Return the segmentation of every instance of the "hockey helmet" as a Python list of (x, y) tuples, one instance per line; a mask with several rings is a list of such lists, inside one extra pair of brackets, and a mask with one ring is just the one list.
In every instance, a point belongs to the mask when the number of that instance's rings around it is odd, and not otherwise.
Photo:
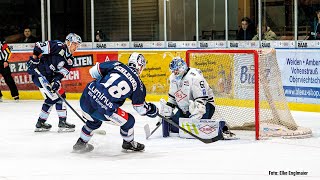
[(72, 43), (75, 42), (73, 43), (77, 43), (81, 44), (82, 42), (82, 40), (80, 36), (74, 33), (69, 33), (66, 37), (65, 41), (67, 42), (68, 41)]
[(173, 73), (176, 79), (179, 80), (181, 79), (187, 70), (188, 68), (186, 62), (180, 57), (174, 57), (169, 66), (171, 73)]
[(135, 69), (139, 75), (140, 75), (146, 66), (146, 61), (143, 55), (135, 52), (131, 54), (128, 61), (128, 66)]
[(69, 53), (73, 54), (76, 49), (81, 45), (82, 41), (81, 37), (78, 35), (74, 33), (70, 33), (66, 36), (65, 43), (67, 45), (69, 52)]

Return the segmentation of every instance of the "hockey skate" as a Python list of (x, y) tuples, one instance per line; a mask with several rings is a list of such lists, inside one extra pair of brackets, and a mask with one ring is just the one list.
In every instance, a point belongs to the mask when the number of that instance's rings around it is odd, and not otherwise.
[(58, 126), (59, 127), (58, 131), (59, 133), (68, 132), (74, 132), (75, 130), (75, 126), (76, 125), (72, 124), (69, 123), (65, 121), (67, 120), (60, 120)]
[(80, 138), (79, 138), (76, 143), (73, 147), (73, 152), (76, 153), (86, 153), (92, 151), (94, 148), (94, 146), (90, 144), (85, 142)]
[(38, 123), (37, 121), (35, 132), (45, 132), (50, 130), (52, 126), (44, 121), (38, 120)]
[(227, 126), (224, 126), (222, 131), (223, 139), (221, 140), (235, 140), (240, 138), (237, 138), (235, 134), (231, 132)]
[(124, 151), (129, 151), (127, 150), (136, 151), (144, 151), (145, 146), (144, 145), (144, 144), (139, 143), (135, 141), (128, 142), (124, 140), (123, 141), (122, 147)]
[(15, 102), (19, 102), (19, 96), (15, 96), (14, 98)]

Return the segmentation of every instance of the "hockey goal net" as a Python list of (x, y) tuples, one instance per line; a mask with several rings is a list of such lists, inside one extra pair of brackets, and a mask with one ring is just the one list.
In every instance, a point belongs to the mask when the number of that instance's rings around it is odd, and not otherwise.
[(277, 63), (276, 54), (274, 49), (242, 50), (218, 49), (220, 50), (189, 50), (186, 54), (186, 62), (192, 67), (200, 69), (213, 90), (215, 95), (215, 103), (217, 107), (216, 115), (225, 120), (230, 128), (234, 130), (254, 130), (256, 139), (260, 139), (266, 137), (275, 137), (279, 136), (289, 138), (298, 138), (309, 137), (312, 133), (310, 129), (298, 126), (293, 118), (288, 106), (284, 93), (282, 83), (280, 70)]

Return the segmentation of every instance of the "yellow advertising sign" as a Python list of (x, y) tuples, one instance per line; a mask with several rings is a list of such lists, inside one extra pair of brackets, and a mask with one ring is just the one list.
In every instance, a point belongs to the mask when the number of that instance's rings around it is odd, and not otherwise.
[(147, 62), (146, 68), (141, 75), (141, 79), (145, 85), (147, 90), (147, 94), (158, 95), (167, 95), (169, 89), (169, 85), (168, 80), (171, 73), (170, 74), (169, 68), (169, 64), (174, 57), (179, 56), (184, 59), (185, 59), (185, 51), (131, 51), (133, 52), (127, 51), (119, 51), (118, 54), (119, 61), (120, 61), (126, 64), (131, 53), (136, 52), (141, 53), (145, 58)]
[(191, 67), (197, 68), (201, 70), (205, 78), (213, 90), (216, 97), (228, 97), (233, 96), (233, 85), (234, 71), (233, 67), (234, 59), (233, 61), (234, 56), (233, 54), (206, 53), (191, 53), (190, 56), (189, 62)]

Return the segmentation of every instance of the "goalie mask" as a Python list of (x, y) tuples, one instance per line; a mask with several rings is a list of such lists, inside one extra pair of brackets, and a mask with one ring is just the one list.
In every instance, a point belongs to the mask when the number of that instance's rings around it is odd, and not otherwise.
[(132, 53), (129, 58), (128, 62), (128, 66), (135, 69), (139, 75), (140, 75), (146, 66), (146, 61), (143, 55), (135, 52), (136, 53)]
[(74, 33), (71, 33), (67, 35), (65, 40), (65, 44), (66, 44), (70, 53), (73, 54), (80, 46), (82, 42), (82, 40), (80, 36)]
[(175, 74), (174, 75), (176, 80), (180, 80), (187, 71), (188, 68), (186, 62), (180, 57), (175, 57), (171, 62), (169, 66), (171, 73)]

